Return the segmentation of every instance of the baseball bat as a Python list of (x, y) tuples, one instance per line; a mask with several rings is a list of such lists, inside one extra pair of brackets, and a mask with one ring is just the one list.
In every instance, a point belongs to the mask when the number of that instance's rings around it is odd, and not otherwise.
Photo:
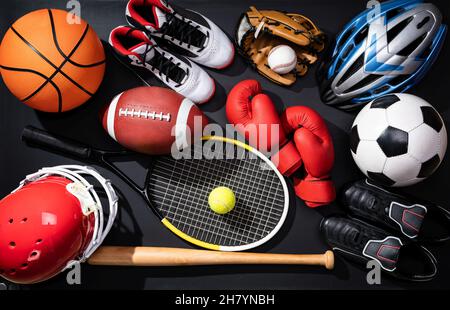
[(260, 253), (234, 252), (221, 252), (215, 251), (157, 247), (125, 247), (105, 246), (100, 248), (89, 258), (88, 263), (92, 265), (121, 266), (183, 266), (206, 265), (311, 265), (322, 266), (331, 271), (334, 267), (334, 255), (332, 251), (327, 251), (323, 254), (282, 254)]

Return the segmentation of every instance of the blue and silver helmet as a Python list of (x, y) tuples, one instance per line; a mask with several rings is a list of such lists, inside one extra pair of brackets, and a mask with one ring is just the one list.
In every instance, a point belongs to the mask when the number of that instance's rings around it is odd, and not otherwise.
[(335, 46), (330, 61), (322, 64), (319, 70), (320, 90), (323, 102), (344, 110), (350, 110), (360, 107), (376, 98), (392, 92), (404, 92), (420, 81), (436, 59), (443, 44), (447, 30), (447, 26), (442, 24), (442, 15), (437, 7), (422, 0), (393, 0), (376, 5), (365, 11), (348, 24), (345, 28), (337, 37)]

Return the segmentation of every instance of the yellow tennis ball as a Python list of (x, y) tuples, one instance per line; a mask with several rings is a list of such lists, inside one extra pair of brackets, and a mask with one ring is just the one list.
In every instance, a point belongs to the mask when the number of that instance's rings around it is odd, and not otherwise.
[(209, 205), (211, 209), (215, 212), (219, 214), (225, 214), (229, 212), (234, 208), (236, 200), (234, 194), (232, 190), (226, 187), (216, 187), (210, 194), (208, 200)]

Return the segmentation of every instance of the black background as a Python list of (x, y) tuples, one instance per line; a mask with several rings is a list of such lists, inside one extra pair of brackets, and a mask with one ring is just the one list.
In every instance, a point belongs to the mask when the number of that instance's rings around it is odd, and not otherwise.
[[(335, 270), (331, 272), (319, 268), (299, 267), (243, 266), (172, 268), (119, 268), (98, 267), (82, 265), (82, 285), (74, 287), (66, 284), (64, 274), (47, 282), (26, 288), (52, 288), (189, 289), (387, 289), (420, 288), (449, 289), (450, 261), (450, 247), (445, 245), (438, 247), (429, 247), (437, 256), (439, 263), (439, 274), (434, 281), (423, 284), (415, 284), (400, 282), (383, 276), (381, 286), (369, 286), (366, 282), (366, 271), (338, 258)], [(42, 167), (79, 162), (25, 146), (19, 139), (24, 126), (30, 124), (100, 147), (118, 148), (104, 132), (98, 119), (98, 111), (120, 92), (133, 87), (140, 86), (140, 82), (127, 70), (116, 62), (105, 43), (107, 54), (107, 67), (105, 79), (97, 94), (88, 103), (74, 111), (59, 115), (36, 112), (21, 103), (0, 83), (0, 196), (5, 196), (18, 185), (25, 175)], [(238, 82), (244, 79), (258, 79), (262, 84), (264, 89), (272, 98), (280, 111), (290, 105), (307, 105), (317, 110), (326, 120), (334, 140), (336, 152), (336, 160), (333, 177), (338, 188), (350, 181), (362, 177), (352, 160), (349, 149), (348, 132), (355, 116), (327, 107), (320, 102), (313, 72), (290, 88), (283, 88), (269, 82), (252, 71), (239, 55), (232, 66), (223, 71), (207, 70), (216, 81), (217, 91), (213, 100), (201, 107), (212, 120), (222, 125), (226, 123), (224, 108), (227, 92)], [(299, 1), (277, 0), (176, 0), (179, 6), (195, 10), (207, 16), (232, 36), (241, 13), (252, 4), (261, 9), (276, 9), (302, 13), (311, 18), (332, 37), (350, 20), (365, 7), (366, 1), (344, 0), (305, 0)], [(120, 180), (107, 171), (100, 169), (103, 174), (111, 179), (126, 199), (120, 202), (121, 211), (116, 225), (104, 243), (110, 245), (134, 245), (180, 247), (192, 247), (164, 228), (138, 195)], [(286, 223), (276, 238), (255, 251), (279, 253), (319, 253), (327, 249), (318, 232), (318, 225), (323, 216), (340, 210), (336, 204), (319, 209), (309, 209), (298, 199), (293, 201)], [(421, 83), (411, 91), (433, 104), (445, 119), (448, 129), (450, 117), (448, 95), (450, 62), (449, 55), (450, 40), (447, 40), (440, 57), (431, 71)], [(107, 41), (109, 32), (113, 27), (125, 23), (125, 0), (81, 0), (81, 16), (91, 24), (102, 40)], [(450, 163), (447, 157), (441, 167), (431, 178), (420, 184), (404, 190), (445, 206), (449, 206)], [(29, 11), (41, 8), (65, 8), (66, 1), (56, 0), (16, 0), (0, 2), (0, 36), (3, 36), (10, 24)], [(450, 16), (450, 7), (447, 0), (434, 1), (446, 17)], [(141, 170), (139, 166), (131, 165), (127, 167), (129, 173), (136, 174)]]

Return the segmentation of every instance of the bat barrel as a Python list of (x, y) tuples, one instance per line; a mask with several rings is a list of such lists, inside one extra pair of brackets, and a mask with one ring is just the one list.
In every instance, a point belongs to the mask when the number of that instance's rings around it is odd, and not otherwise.
[(89, 259), (88, 263), (94, 265), (125, 266), (182, 266), (205, 265), (240, 265), (256, 264), (260, 265), (264, 264), (271, 265), (314, 265), (323, 266), (327, 269), (331, 270), (334, 266), (334, 256), (332, 251), (328, 251), (323, 254), (280, 254), (258, 253), (224, 252), (201, 250), (167, 248), (133, 247), (102, 247)]

